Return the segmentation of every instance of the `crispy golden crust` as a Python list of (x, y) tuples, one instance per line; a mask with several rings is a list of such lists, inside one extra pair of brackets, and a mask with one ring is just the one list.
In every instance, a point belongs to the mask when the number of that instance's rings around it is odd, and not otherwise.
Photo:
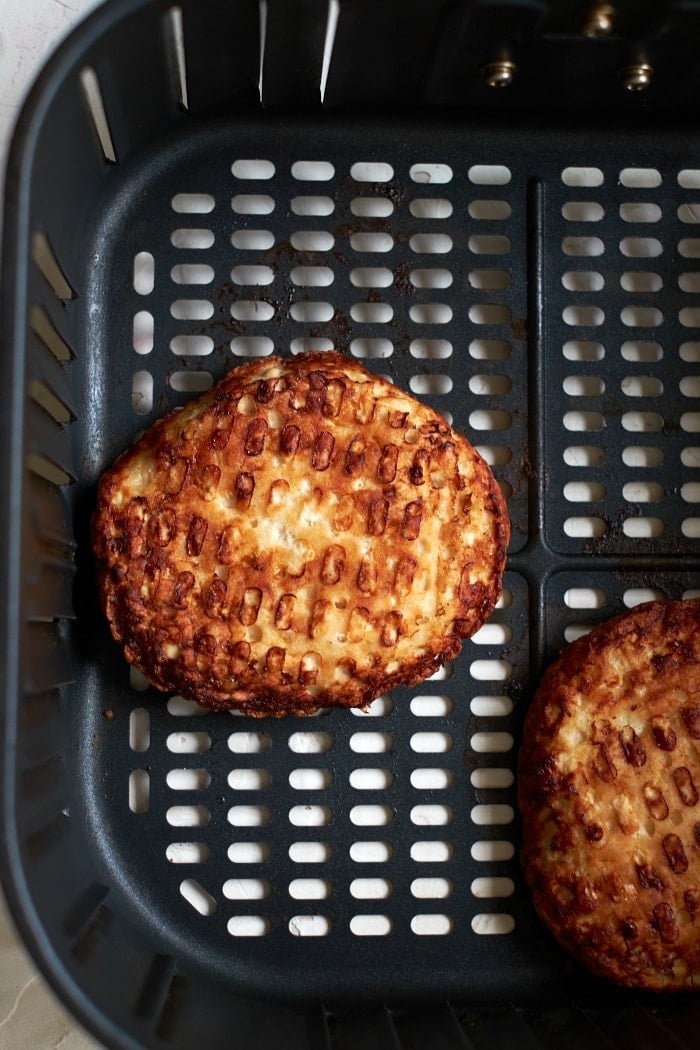
[(633, 987), (658, 990), (700, 987), (700, 600), (649, 602), (607, 622), (567, 647), (546, 673), (528, 713), (519, 760), (518, 796), (523, 823), (522, 863), (538, 911), (560, 942), (594, 972)]
[(362, 706), (392, 687), (425, 679), (485, 622), (499, 597), (510, 523), (500, 490), (484, 460), (437, 413), (339, 353), (329, 352), (251, 362), (235, 369), (200, 400), (156, 423), (101, 479), (92, 531), (102, 603), (114, 635), (127, 656), (159, 690), (175, 690), (209, 708), (239, 708), (251, 714), (307, 713), (325, 705)]

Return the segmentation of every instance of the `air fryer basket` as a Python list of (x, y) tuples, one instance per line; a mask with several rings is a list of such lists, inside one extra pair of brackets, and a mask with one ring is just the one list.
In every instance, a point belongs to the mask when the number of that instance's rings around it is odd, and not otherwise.
[[(696, 1044), (700, 1012), (691, 999), (642, 998), (592, 980), (559, 950), (533, 913), (518, 867), (514, 767), (523, 715), (542, 670), (567, 640), (645, 597), (698, 594), (700, 378), (700, 154), (697, 133), (699, 3), (598, 3), (334, 0), (113, 0), (79, 27), (45, 68), (20, 117), (8, 168), (2, 299), (5, 470), (2, 477), (3, 880), (17, 923), (47, 978), (86, 1025), (113, 1047), (262, 1046), (296, 1048), (673, 1047)], [(513, 529), (503, 600), (490, 622), (434, 680), (377, 700), (369, 711), (261, 721), (201, 712), (195, 705), (144, 690), (110, 639), (96, 600), (88, 527), (97, 477), (137, 432), (250, 357), (334, 345), (448, 414), (490, 460), (507, 496)]]

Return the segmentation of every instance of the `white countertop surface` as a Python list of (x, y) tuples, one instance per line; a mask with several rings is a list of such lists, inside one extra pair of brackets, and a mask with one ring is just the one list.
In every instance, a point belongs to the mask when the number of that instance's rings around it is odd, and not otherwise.
[[(0, 894), (0, 1047), (4, 1050), (99, 1050), (99, 1045), (68, 1014), (49, 990), (14, 931), (4, 900)], [(6, 157), (11, 132), (22, 102), (34, 77), (57, 42), (90, 10), (98, 5), (99, 0), (0, 0), (0, 157), (3, 182)]]
[(0, 155), (4, 180), (5, 159), (11, 132), (22, 102), (32, 82), (48, 55), (62, 38), (91, 10), (99, 5), (100, 0), (0, 0)]

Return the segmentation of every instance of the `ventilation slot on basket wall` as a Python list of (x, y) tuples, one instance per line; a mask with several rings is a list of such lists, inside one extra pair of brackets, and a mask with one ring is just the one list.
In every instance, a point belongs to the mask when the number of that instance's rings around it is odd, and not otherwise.
[(58, 299), (64, 302), (74, 299), (74, 293), (50, 245), (46, 235), (42, 232), (35, 232), (32, 239), (32, 259), (48, 283)]
[(171, 58), (171, 65), (176, 94), (179, 103), (185, 109), (189, 108), (187, 77), (186, 58), (182, 7), (174, 6), (167, 13), (166, 29)]
[(31, 306), (29, 316), (31, 328), (41, 341), (59, 362), (67, 362), (73, 359), (75, 355), (66, 341), (57, 331), (43, 307)]
[(50, 457), (41, 453), (35, 452), (28, 454), (26, 462), (29, 470), (38, 477), (58, 486), (62, 486), (72, 482), (76, 479)]
[(117, 158), (104, 104), (100, 83), (94, 68), (84, 67), (80, 74), (81, 85), (94, 129), (104, 159), (110, 163), (116, 163)]

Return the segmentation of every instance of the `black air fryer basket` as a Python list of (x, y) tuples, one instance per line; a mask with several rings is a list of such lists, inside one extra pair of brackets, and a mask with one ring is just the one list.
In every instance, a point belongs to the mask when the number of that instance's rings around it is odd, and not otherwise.
[[(615, 4), (422, 0), (112, 0), (77, 29), (46, 66), (22, 112), (8, 166), (2, 291), (2, 473), (3, 881), (16, 921), (46, 977), (83, 1023), (112, 1047), (371, 1049), (697, 1047), (700, 1011), (693, 998), (645, 998), (596, 981), (565, 956), (537, 920), (519, 870), (514, 768), (524, 712), (542, 671), (566, 641), (641, 599), (699, 594), (700, 480), (700, 3), (621, 0)], [(431, 681), (377, 700), (368, 711), (262, 721), (205, 712), (178, 697), (162, 698), (129, 671), (98, 610), (88, 528), (97, 478), (138, 432), (248, 358), (335, 346), (442, 410), (483, 451), (507, 495), (513, 531), (503, 599), (488, 625)]]

